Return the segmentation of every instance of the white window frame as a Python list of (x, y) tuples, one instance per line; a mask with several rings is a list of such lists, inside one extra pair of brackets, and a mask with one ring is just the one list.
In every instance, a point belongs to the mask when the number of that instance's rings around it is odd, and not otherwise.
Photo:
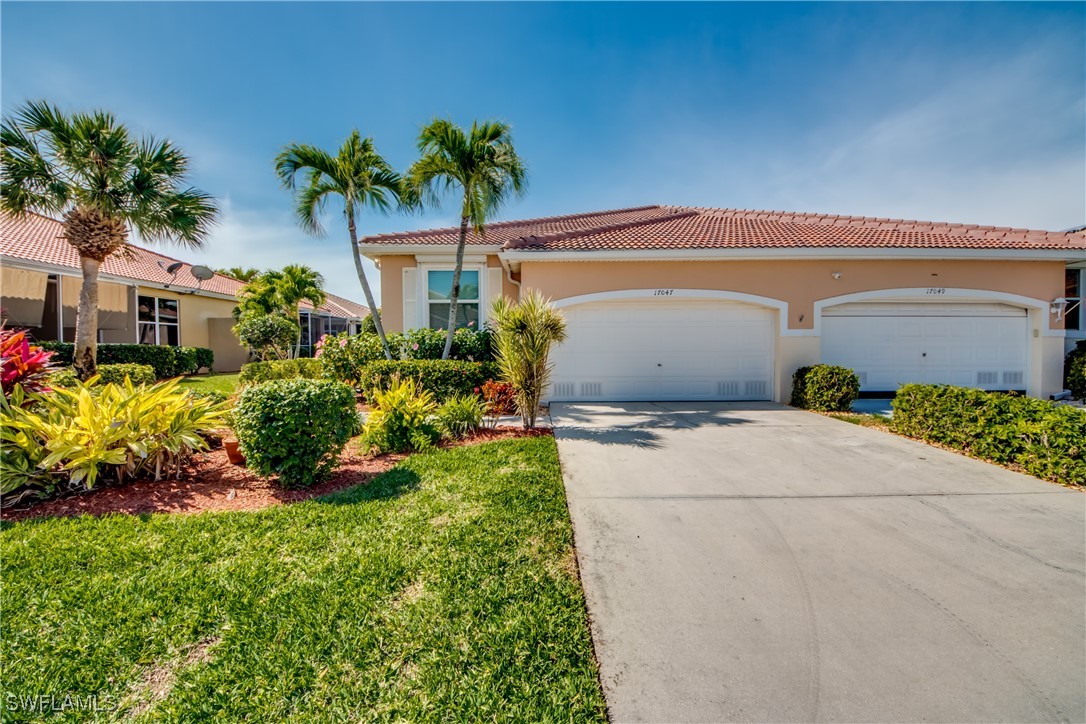
[(1073, 266), (1069, 266), (1066, 270), (1079, 273), (1079, 281), (1078, 288), (1079, 296), (1066, 298), (1066, 309), (1070, 309), (1077, 304), (1079, 320), (1078, 321), (1078, 329), (1066, 328), (1066, 333), (1067, 337), (1077, 339), (1086, 338), (1086, 268)]
[[(429, 328), (430, 306), (431, 302), (428, 291), (429, 275), (431, 271), (447, 271), (451, 272), (455, 270), (455, 263), (419, 263), (417, 266), (416, 289), (417, 287), (416, 324), (412, 327), (405, 321), (405, 328), (423, 328)], [(478, 271), (479, 287), (477, 300), (457, 300), (458, 304), (462, 301), (479, 305), (479, 327), (485, 327), (487, 323), (487, 305), (485, 300), (489, 299), (487, 264), (485, 260), (478, 262), (465, 262), (462, 267), (462, 272), (471, 271)]]
[[(155, 338), (154, 345), (159, 346), (175, 346), (167, 344), (162, 344), (160, 337), (160, 325), (168, 325), (175, 326), (177, 330), (177, 347), (183, 346), (180, 322), (181, 317), (180, 306), (181, 300), (170, 297), (161, 297), (147, 294), (137, 293), (136, 300), (136, 328), (137, 344), (151, 344), (142, 341), (141, 326), (147, 324), (152, 324)], [(158, 303), (160, 299), (173, 302), (177, 305), (177, 322), (159, 320), (159, 307)], [(139, 319), (139, 301), (141, 297), (155, 300), (153, 305), (155, 321), (151, 322)]]

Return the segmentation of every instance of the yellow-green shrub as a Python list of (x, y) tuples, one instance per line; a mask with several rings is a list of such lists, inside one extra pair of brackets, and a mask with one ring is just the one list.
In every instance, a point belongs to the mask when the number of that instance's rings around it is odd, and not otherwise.
[(378, 453), (426, 450), (433, 446), (441, 437), (441, 429), (434, 416), (438, 407), (432, 393), (418, 387), (412, 378), (397, 379), (391, 381), (387, 389), (374, 388), (369, 397), (371, 410), (363, 431), (361, 443), (365, 450)]
[(178, 387), (177, 379), (138, 388), (127, 379), (123, 385), (109, 383), (90, 392), (99, 379), (93, 377), (85, 383), (76, 382), (71, 389), (59, 388), (48, 394), (25, 395), (27, 404), (22, 399), (3, 406), (3, 442), (5, 465), (10, 457), (19, 460), (20, 477), (4, 484), (4, 493), (26, 486), (48, 487), (43, 482), (91, 489), (102, 475), (114, 475), (119, 480), (153, 471), (156, 481), (172, 470), (179, 474), (182, 462), (193, 452), (208, 447), (203, 436), (221, 425), (226, 406), (209, 400), (198, 399)]

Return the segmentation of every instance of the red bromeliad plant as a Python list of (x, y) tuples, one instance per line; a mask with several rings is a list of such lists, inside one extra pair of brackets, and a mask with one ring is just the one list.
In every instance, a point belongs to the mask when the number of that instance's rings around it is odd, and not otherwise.
[(0, 356), (2, 356), (2, 374), (0, 380), (5, 398), (10, 398), (14, 385), (21, 385), (27, 392), (40, 392), (48, 389), (46, 383), (47, 378), (56, 369), (51, 360), (54, 353), (45, 351), (35, 345), (31, 345), (27, 339), (25, 331), (8, 330), (0, 327)]

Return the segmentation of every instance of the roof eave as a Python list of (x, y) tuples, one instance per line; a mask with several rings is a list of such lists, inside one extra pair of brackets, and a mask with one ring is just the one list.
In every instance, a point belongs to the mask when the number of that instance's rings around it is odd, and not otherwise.
[(580, 261), (724, 261), (807, 259), (921, 259), (1053, 261), (1076, 262), (1086, 260), (1086, 249), (954, 248), (919, 248), (901, 247), (885, 248), (863, 247), (790, 247), (786, 248), (739, 248), (612, 250), (571, 251), (567, 250), (506, 250), (499, 255), (514, 266), (526, 261), (568, 262)]

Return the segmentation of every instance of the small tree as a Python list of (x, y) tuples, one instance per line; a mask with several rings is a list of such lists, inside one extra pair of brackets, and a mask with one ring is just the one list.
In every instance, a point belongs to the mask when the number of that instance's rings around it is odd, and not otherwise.
[(525, 429), (534, 428), (543, 391), (549, 383), (553, 365), (548, 361), (552, 347), (566, 340), (566, 325), (564, 317), (539, 291), (533, 289), (523, 294), (519, 302), (513, 303), (503, 297), (496, 300), (491, 309), (494, 322), (496, 359), (503, 379), (513, 387), (517, 411), (521, 417)]
[(291, 347), (299, 332), (299, 323), (281, 315), (274, 314), (243, 314), (233, 330), (239, 341), (261, 360), (278, 359), (285, 359), (289, 357)]
[(258, 316), (274, 315), (294, 320), (293, 358), (300, 356), (301, 336), (298, 307), (302, 300), (308, 301), (317, 309), (326, 302), (326, 294), (323, 289), (324, 280), (322, 275), (310, 268), (302, 265), (289, 265), (280, 270), (272, 270), (256, 276), (239, 291), (237, 296), (239, 301), (238, 320), (245, 320)]

